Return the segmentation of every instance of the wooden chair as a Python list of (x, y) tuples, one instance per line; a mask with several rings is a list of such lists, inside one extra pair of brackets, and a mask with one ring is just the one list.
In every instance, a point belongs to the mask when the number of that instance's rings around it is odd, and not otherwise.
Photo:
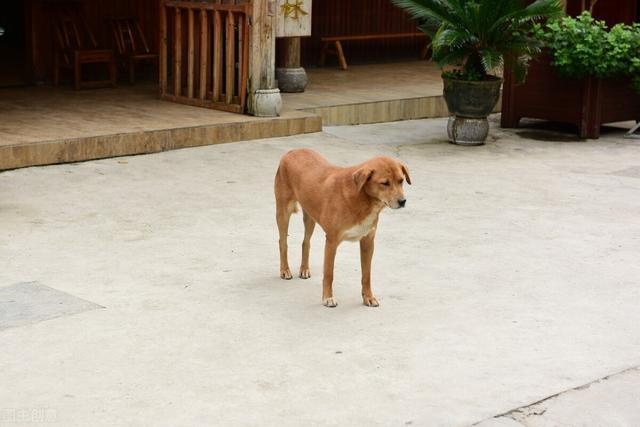
[(151, 52), (148, 45), (138, 19), (131, 17), (111, 18), (111, 27), (115, 42), (118, 58), (127, 64), (129, 69), (129, 80), (131, 84), (135, 83), (135, 67), (137, 62), (149, 61), (157, 65), (158, 59), (158, 53)]
[[(76, 90), (87, 87), (108, 86), (116, 87), (117, 74), (114, 51), (110, 49), (99, 49), (96, 40), (85, 21), (81, 17), (76, 8), (72, 7), (61, 6), (53, 12), (54, 29), (58, 48), (54, 54), (54, 85), (59, 85), (60, 68), (64, 67), (72, 70), (74, 77), (74, 86)], [(82, 80), (82, 67), (86, 64), (106, 64), (109, 76), (109, 80)]]

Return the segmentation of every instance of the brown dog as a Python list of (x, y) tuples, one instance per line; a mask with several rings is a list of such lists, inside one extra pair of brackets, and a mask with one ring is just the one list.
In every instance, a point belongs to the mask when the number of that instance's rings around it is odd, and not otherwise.
[(290, 216), (297, 211), (297, 202), (302, 206), (305, 232), (302, 248), (302, 260), (299, 276), (304, 279), (310, 278), (309, 259), (310, 239), (317, 222), (326, 233), (323, 286), (323, 305), (334, 308), (337, 304), (332, 292), (334, 261), (338, 246), (343, 240), (360, 241), (362, 277), (362, 297), (365, 305), (375, 307), (379, 304), (371, 289), (370, 275), (376, 229), (379, 214), (385, 206), (395, 209), (404, 207), (406, 202), (403, 191), (403, 181), (411, 182), (407, 167), (396, 160), (386, 157), (377, 157), (357, 166), (345, 168), (333, 166), (317, 152), (307, 149), (291, 150), (282, 157), (275, 179), (276, 217), (279, 230), (280, 274), (282, 279), (292, 279), (288, 263), (287, 250), (287, 239)]

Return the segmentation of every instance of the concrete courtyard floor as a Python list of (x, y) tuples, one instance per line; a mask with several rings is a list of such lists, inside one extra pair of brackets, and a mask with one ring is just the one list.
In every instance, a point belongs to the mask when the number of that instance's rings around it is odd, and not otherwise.
[[(179, 150), (159, 154), (0, 172), (0, 308), (0, 421), (0, 425), (135, 426), (445, 426), (640, 425), (640, 210), (640, 140), (624, 140), (621, 131), (608, 133), (599, 140), (579, 142), (569, 137), (536, 129), (502, 130), (495, 126), (487, 146), (470, 148), (452, 146), (443, 140), (444, 120), (426, 120), (328, 129), (324, 133)], [(338, 250), (335, 291), (340, 306), (332, 310), (321, 305), (322, 230), (317, 228), (311, 247), (312, 279), (284, 281), (279, 278), (272, 181), (280, 155), (295, 147), (313, 147), (339, 165), (355, 164), (375, 155), (398, 156), (409, 165), (414, 186), (407, 187), (407, 209), (382, 212), (373, 265), (373, 284), (382, 306), (376, 309), (363, 306), (359, 294), (358, 244), (346, 243)], [(291, 267), (299, 265), (303, 220), (297, 214), (290, 230)], [(55, 297), (62, 309), (56, 316)]]

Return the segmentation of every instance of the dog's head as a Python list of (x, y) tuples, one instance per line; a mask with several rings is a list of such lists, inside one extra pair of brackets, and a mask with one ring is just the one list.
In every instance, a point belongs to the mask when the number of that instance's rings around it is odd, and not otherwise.
[(357, 169), (353, 175), (354, 181), (358, 191), (363, 191), (371, 197), (383, 202), (387, 206), (394, 209), (405, 207), (406, 200), (403, 189), (404, 181), (411, 184), (408, 168), (403, 164), (396, 160), (388, 157), (376, 157), (366, 162)]

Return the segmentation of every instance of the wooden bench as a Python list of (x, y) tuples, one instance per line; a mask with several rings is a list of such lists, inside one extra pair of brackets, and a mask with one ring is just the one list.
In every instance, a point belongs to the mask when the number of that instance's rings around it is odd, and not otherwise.
[[(410, 33), (371, 34), (361, 35), (322, 37), (321, 40), (322, 44), (321, 51), (321, 55), (319, 65), (324, 67), (327, 54), (337, 55), (340, 66), (343, 70), (347, 70), (348, 66), (342, 46), (342, 41), (365, 40), (394, 39), (398, 38), (427, 37), (423, 32), (412, 32)], [(429, 43), (427, 42), (421, 51), (420, 56), (421, 59), (425, 59), (428, 53), (429, 47)], [(335, 45), (335, 49), (330, 48), (331, 43)]]

